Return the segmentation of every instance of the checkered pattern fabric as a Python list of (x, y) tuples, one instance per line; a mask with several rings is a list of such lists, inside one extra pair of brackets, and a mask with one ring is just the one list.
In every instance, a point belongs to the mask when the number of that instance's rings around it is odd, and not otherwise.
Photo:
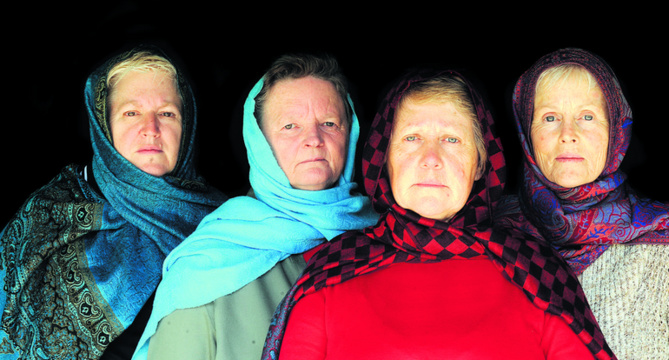
[[(375, 207), (382, 215), (378, 223), (361, 231), (350, 231), (324, 245), (311, 259), (303, 274), (277, 309), (266, 340), (263, 359), (278, 359), (283, 333), (291, 309), (300, 298), (324, 287), (339, 284), (352, 278), (402, 262), (433, 262), (459, 258), (463, 260), (486, 255), (496, 264), (503, 276), (519, 287), (537, 307), (563, 318), (579, 336), (597, 358), (604, 359), (615, 358), (605, 342), (602, 334), (589, 308), (582, 289), (574, 274), (549, 246), (523, 237), (524, 233), (510, 233), (494, 232), (491, 227), (492, 209), (501, 197), (505, 179), (505, 166), (500, 139), (495, 135), (493, 120), (478, 94), (470, 87), (478, 118), (481, 123), (489, 157), (484, 175), (477, 181), (464, 208), (449, 223), (423, 218), (414, 212), (400, 207), (394, 201), (384, 162), (397, 105), (403, 94), (413, 83), (438, 75), (433, 72), (408, 73), (388, 94), (374, 120), (363, 154), (363, 174), (365, 178), (365, 187)], [(446, 71), (451, 74), (459, 76), (456, 72)]]
[[(605, 251), (611, 243), (669, 243), (669, 204), (662, 203), (638, 197), (625, 181), (626, 176), (619, 168), (631, 139), (632, 114), (615, 75), (610, 67), (596, 55), (580, 49), (562, 49), (544, 56), (520, 77), (516, 85), (513, 102), (516, 121), (525, 157), (522, 182), (519, 197), (510, 197), (505, 199), (497, 214), (500, 224), (512, 227), (545, 239), (555, 246), (577, 274), (581, 273)], [(530, 134), (530, 127), (533, 115), (535, 90), (538, 77), (546, 70), (561, 64), (576, 64), (582, 66), (595, 77), (606, 99), (609, 113), (609, 132), (608, 157), (603, 173), (594, 182), (573, 188), (563, 188), (545, 178), (534, 159)]]

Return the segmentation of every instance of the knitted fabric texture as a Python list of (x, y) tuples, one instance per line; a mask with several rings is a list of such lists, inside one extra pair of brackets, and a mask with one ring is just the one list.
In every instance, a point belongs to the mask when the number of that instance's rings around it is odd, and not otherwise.
[(653, 244), (621, 245), (616, 244), (612, 246), (580, 275), (579, 279), (594, 313), (609, 345), (620, 359), (669, 359), (669, 260), (669, 246)]

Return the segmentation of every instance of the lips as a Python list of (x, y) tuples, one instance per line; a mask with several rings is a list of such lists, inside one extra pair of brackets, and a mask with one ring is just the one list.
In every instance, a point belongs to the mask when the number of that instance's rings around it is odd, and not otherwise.
[(436, 180), (423, 180), (425, 181), (421, 181), (415, 184), (415, 186), (426, 187), (445, 187), (445, 185), (443, 183)]
[(160, 153), (163, 151), (162, 150), (159, 146), (153, 145), (146, 145), (141, 147), (136, 151), (139, 153), (149, 154), (156, 153)]
[(556, 157), (556, 161), (563, 162), (577, 162), (582, 161), (585, 159), (583, 157), (577, 154), (571, 153), (563, 153), (565, 154), (561, 154)]
[(319, 158), (314, 158), (302, 161), (300, 164), (305, 164), (317, 162), (325, 162), (327, 161), (323, 158)]

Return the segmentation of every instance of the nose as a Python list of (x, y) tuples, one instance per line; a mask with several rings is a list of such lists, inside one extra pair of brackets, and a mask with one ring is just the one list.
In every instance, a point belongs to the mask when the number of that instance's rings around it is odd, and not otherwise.
[(157, 114), (150, 114), (143, 120), (142, 125), (140, 131), (142, 135), (148, 137), (152, 137), (150, 136), (156, 137), (160, 135), (159, 121), (160, 121)]
[(309, 147), (318, 147), (323, 146), (323, 136), (317, 124), (305, 127), (304, 134), (303, 142), (304, 146)]
[(442, 169), (443, 165), (442, 157), (440, 155), (440, 150), (437, 145), (430, 144), (426, 144), (423, 148), (421, 156), (421, 162), (420, 164), (422, 168), (429, 169)]
[(578, 130), (575, 125), (574, 121), (566, 120), (568, 121), (563, 121), (560, 132), (560, 139), (559, 137), (561, 143), (576, 143), (578, 140)]

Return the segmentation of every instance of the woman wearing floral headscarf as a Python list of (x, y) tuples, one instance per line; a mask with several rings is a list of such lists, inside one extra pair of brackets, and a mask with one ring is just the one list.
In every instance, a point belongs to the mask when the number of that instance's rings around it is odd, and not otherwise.
[(496, 137), (492, 118), (475, 90), (457, 72), (410, 72), (388, 94), (375, 118), (363, 155), (363, 171), (366, 189), (376, 209), (382, 214), (378, 223), (361, 231), (348, 232), (322, 247), (311, 259), (303, 274), (278, 308), (266, 341), (263, 359), (315, 359), (492, 358), (534, 359), (557, 358), (582, 359), (613, 358), (592, 315), (579, 284), (572, 272), (552, 249), (520, 234), (492, 231), (492, 212), (503, 191), (505, 167), (500, 140)]
[(669, 251), (669, 205), (639, 197), (625, 182), (626, 176), (619, 168), (630, 141), (632, 114), (612, 69), (598, 56), (580, 49), (563, 49), (545, 55), (518, 79), (513, 98), (514, 112), (525, 157), (523, 172), (524, 177), (519, 194), (505, 199), (499, 208), (498, 223), (500, 227), (513, 228), (546, 240), (556, 248), (578, 275), (593, 310), (612, 349), (622, 358), (669, 358)]
[(139, 338), (126, 331), (158, 285), (162, 263), (166, 255), (193, 231), (202, 218), (222, 203), (227, 197), (205, 184), (195, 171), (193, 161), (196, 118), (194, 98), (182, 75), (160, 50), (150, 47), (141, 47), (114, 57), (90, 75), (84, 91), (94, 157), (90, 166), (69, 165), (48, 184), (32, 194), (0, 235), (1, 278), (5, 287), (0, 299), (3, 311), (0, 352), (2, 358), (88, 359), (129, 357)]

